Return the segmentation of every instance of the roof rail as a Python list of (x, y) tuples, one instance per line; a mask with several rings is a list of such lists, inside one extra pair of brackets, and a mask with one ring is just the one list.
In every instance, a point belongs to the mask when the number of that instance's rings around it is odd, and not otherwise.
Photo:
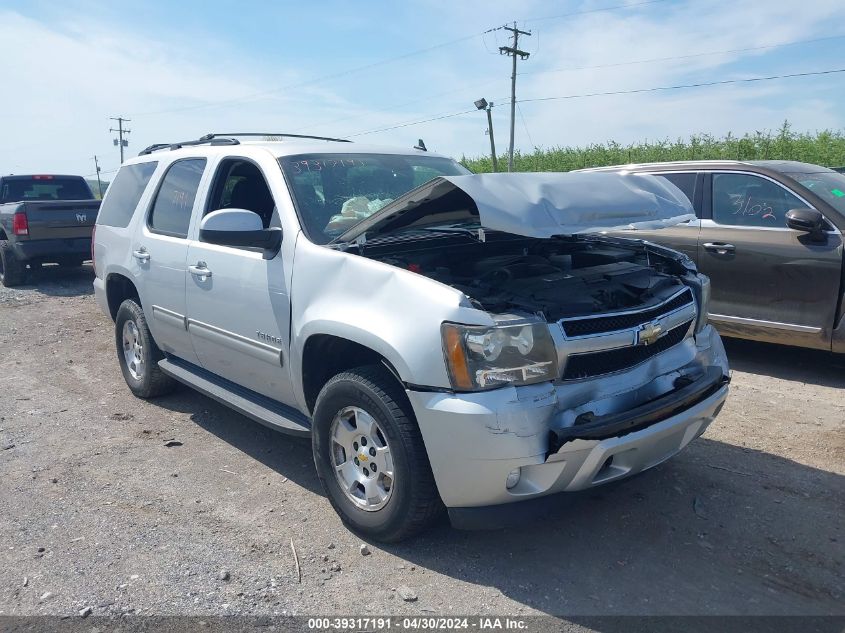
[(221, 137), (269, 137), (292, 138), (318, 140), (333, 142), (353, 142), (348, 139), (288, 133), (266, 132), (248, 132), (244, 133), (213, 133), (204, 135), (200, 140), (209, 140)]
[(212, 145), (238, 145), (239, 141), (235, 137), (273, 137), (307, 139), (334, 142), (353, 142), (347, 139), (317, 136), (282, 133), (246, 132), (244, 133), (211, 133), (203, 136), (196, 140), (187, 141), (175, 143), (163, 143), (151, 145), (140, 152), (139, 156), (147, 155), (153, 152), (166, 149), (175, 150), (183, 147), (207, 144)]
[(202, 145), (206, 144), (213, 145), (238, 145), (240, 142), (233, 138), (217, 138), (213, 136), (210, 138), (203, 138), (196, 140), (186, 141), (174, 143), (162, 143), (149, 146), (140, 152), (139, 156), (147, 155), (153, 152), (165, 149), (174, 150), (184, 147)]

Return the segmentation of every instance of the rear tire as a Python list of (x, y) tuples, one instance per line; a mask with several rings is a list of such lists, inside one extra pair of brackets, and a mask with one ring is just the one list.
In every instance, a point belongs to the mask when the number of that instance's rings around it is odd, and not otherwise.
[(312, 447), (318, 475), (332, 505), (344, 523), (354, 530), (379, 541), (396, 542), (420, 533), (432, 525), (443, 510), (422, 438), (406, 395), (392, 374), (379, 364), (357, 368), (334, 376), (322, 389), (317, 399), (313, 418)]
[(25, 264), (19, 260), (13, 250), (10, 242), (6, 240), (0, 240), (0, 282), (6, 287), (12, 287), (21, 285), (24, 281), (26, 270)]
[(116, 315), (115, 324), (115, 339), (118, 359), (126, 383), (135, 396), (146, 399), (167, 394), (173, 391), (178, 383), (162, 372), (157, 362), (165, 357), (157, 346), (150, 332), (141, 306), (133, 299), (127, 299), (121, 303)]

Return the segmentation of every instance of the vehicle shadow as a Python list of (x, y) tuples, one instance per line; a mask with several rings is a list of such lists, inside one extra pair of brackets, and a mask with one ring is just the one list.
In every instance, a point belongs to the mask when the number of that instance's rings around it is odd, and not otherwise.
[(45, 265), (28, 271), (25, 283), (14, 290), (25, 291), (31, 290), (43, 295), (54, 296), (75, 296), (92, 295), (94, 275), (92, 264), (88, 262), (79, 267), (67, 268), (56, 265)]
[(156, 404), (171, 411), (190, 414), (191, 421), (228, 444), (313, 493), (323, 495), (323, 491), (314, 467), (310, 439), (288, 435), (266, 427), (191, 389), (183, 387), (171, 395), (156, 400)]
[[(387, 571), (397, 576), (395, 584), (431, 583), (427, 570), (490, 589), (491, 604), (499, 594), (539, 612), (571, 616), (728, 614), (745, 615), (845, 615), (841, 597), (845, 592), (845, 535), (840, 510), (845, 504), (845, 477), (774, 455), (709, 439), (704, 436), (668, 462), (635, 478), (591, 491), (556, 498), (557, 505), (544, 519), (527, 521), (522, 527), (482, 532), (465, 532), (453, 529), (445, 518), (430, 532), (400, 544), (371, 543), (373, 549), (384, 550), (407, 562), (401, 571)], [(272, 431), (191, 390), (184, 389), (157, 402), (168, 410), (190, 413), (194, 423), (312, 493), (324, 495), (313, 466), (309, 441)]]
[(484, 532), (460, 532), (445, 525), (412, 541), (381, 547), (419, 567), (491, 589), (491, 603), (497, 593), (533, 609), (553, 615), (664, 615), (723, 614), (752, 615), (845, 614), (842, 601), (845, 552), (841, 507), (845, 504), (845, 477), (776, 456), (707, 439), (699, 439), (680, 455), (661, 466), (619, 484), (559, 498), (561, 504), (544, 519), (515, 529)]
[(786, 380), (837, 388), (845, 388), (845, 355), (817, 350), (725, 337), (723, 339), (731, 368), (738, 371), (768, 376)]

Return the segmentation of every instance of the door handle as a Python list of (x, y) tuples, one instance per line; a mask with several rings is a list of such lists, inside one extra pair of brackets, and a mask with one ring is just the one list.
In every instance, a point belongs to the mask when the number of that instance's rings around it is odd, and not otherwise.
[(207, 268), (206, 262), (202, 261), (198, 261), (196, 265), (189, 265), (188, 268), (189, 271), (192, 275), (203, 278), (212, 276), (212, 272)]
[(147, 252), (146, 248), (142, 246), (138, 249), (133, 251), (133, 256), (140, 262), (145, 262), (149, 261), (151, 257), (149, 253)]
[(730, 253), (735, 253), (735, 246), (731, 244), (727, 243), (717, 242), (709, 242), (702, 245), (707, 251), (714, 252), (720, 255), (724, 255)]

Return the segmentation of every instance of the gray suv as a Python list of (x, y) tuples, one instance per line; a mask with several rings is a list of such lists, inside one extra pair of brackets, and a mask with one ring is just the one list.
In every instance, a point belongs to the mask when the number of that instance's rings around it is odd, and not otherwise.
[(179, 381), (276, 430), (311, 437), (316, 468), (328, 498), (346, 525), (372, 538), (393, 542), (423, 530), (446, 508), (455, 526), (492, 525), (497, 514), (523, 517), (553, 493), (583, 490), (632, 475), (665, 461), (703, 433), (720, 410), (727, 395), (728, 366), (721, 340), (707, 321), (709, 283), (687, 256), (646, 242), (601, 236), (612, 228), (674, 226), (693, 212), (682, 191), (656, 177), (607, 174), (471, 174), (452, 159), (421, 151), (362, 146), (340, 140), (279, 135), (281, 141), (249, 141), (246, 135), (209, 135), (197, 141), (153, 146), (122, 166), (104, 200), (94, 236), (95, 296), (114, 321), (118, 361), (130, 391), (142, 398), (164, 395)]

